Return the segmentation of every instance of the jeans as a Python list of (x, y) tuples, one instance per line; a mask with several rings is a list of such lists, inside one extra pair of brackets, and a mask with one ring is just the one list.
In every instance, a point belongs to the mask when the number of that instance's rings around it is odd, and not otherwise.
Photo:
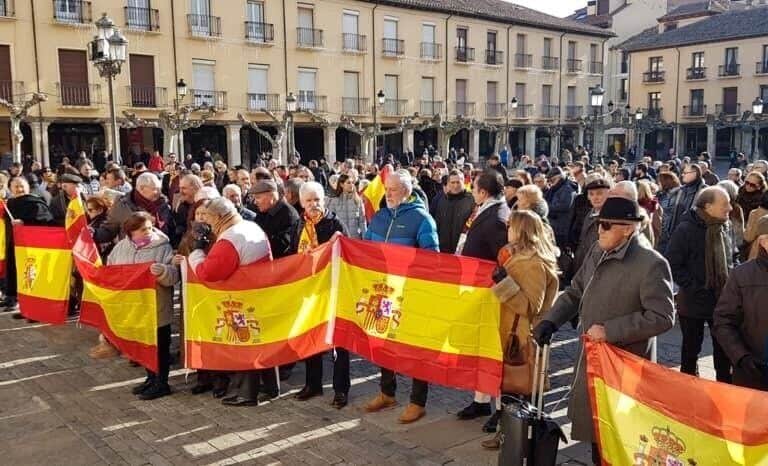
[[(350, 387), (350, 364), (349, 353), (346, 349), (340, 348), (335, 348), (334, 351), (336, 356), (334, 360), (333, 381), (334, 392), (347, 394)], [(324, 353), (320, 353), (305, 359), (306, 369), (306, 386), (315, 391), (322, 391), (323, 364), (322, 360)]]
[[(692, 375), (698, 376), (698, 358), (701, 350), (704, 334), (704, 327), (705, 323), (708, 325), (711, 333), (713, 323), (712, 319), (702, 319), (679, 316), (680, 326), (682, 332), (681, 365), (681, 372)], [(731, 364), (727, 356), (722, 348), (712, 334), (713, 358), (717, 381), (727, 383), (731, 383), (732, 379), (731, 374)]]
[[(417, 379), (412, 379), (412, 389), (410, 398), (410, 402), (421, 407), (425, 407), (427, 401), (429, 384), (427, 382)], [(395, 372), (381, 367), (381, 380), (380, 384), (382, 393), (393, 398), (396, 393), (396, 376)]]

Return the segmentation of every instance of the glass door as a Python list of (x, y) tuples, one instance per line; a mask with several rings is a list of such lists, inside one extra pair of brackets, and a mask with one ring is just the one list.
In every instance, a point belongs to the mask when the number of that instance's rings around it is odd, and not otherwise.
[(248, 20), (247, 27), (247, 38), (261, 42), (266, 42), (266, 36), (264, 20), (264, 4), (259, 1), (249, 1), (247, 4), (247, 16)]
[(210, 12), (211, 12), (209, 0), (190, 0), (190, 5), (191, 23), (190, 25), (192, 33), (198, 35), (210, 35), (211, 28), (210, 21)]

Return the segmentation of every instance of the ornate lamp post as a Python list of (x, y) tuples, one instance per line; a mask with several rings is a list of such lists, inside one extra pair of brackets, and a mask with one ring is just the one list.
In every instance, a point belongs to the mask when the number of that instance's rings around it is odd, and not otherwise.
[(99, 72), (101, 77), (107, 79), (108, 85), (112, 139), (113, 145), (112, 149), (114, 162), (121, 163), (120, 147), (118, 127), (116, 118), (113, 85), (113, 80), (121, 71), (122, 65), (126, 62), (128, 41), (115, 26), (112, 20), (104, 12), (102, 16), (96, 23), (98, 33), (90, 43), (89, 49), (91, 53), (90, 59)]
[[(599, 131), (598, 125), (602, 122), (601, 114), (605, 90), (599, 85), (590, 90), (590, 102), (593, 113), (592, 138), (593, 146), (592, 151), (597, 158), (602, 150), (602, 142), (597, 140)], [(608, 110), (611, 111), (613, 106), (611, 101), (611, 103)]]
[(383, 90), (379, 90), (376, 96), (376, 101), (373, 106), (372, 112), (373, 116), (373, 146), (369, 154), (369, 158), (371, 162), (375, 162), (376, 158), (376, 152), (378, 144), (379, 129), (378, 118), (378, 108), (384, 105), (386, 101), (386, 96)]
[[(287, 164), (291, 164), (291, 158), (296, 154), (295, 143), (295, 126), (294, 115), (297, 111), (298, 106), (296, 97), (291, 91), (286, 97), (286, 111), (284, 116), (285, 118), (288, 140), (288, 154), (286, 162)], [(281, 151), (281, 148), (276, 150)]]

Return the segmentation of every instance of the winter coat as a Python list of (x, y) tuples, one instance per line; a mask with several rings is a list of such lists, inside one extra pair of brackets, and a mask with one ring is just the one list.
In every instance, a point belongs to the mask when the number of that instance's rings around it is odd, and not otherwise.
[(139, 264), (144, 263), (160, 263), (164, 268), (162, 274), (156, 277), (157, 286), (156, 290), (157, 312), (157, 323), (158, 327), (170, 325), (173, 312), (173, 286), (179, 282), (180, 276), (179, 268), (170, 263), (173, 256), (173, 251), (168, 238), (164, 233), (155, 228), (153, 232), (155, 237), (150, 244), (140, 249), (137, 248), (130, 238), (126, 237), (119, 241), (112, 250), (107, 259), (107, 265)]
[(765, 307), (768, 302), (768, 257), (762, 255), (735, 268), (731, 273), (723, 290), (714, 312), (714, 335), (734, 365), (733, 374), (733, 383), (741, 386), (768, 391), (768, 376), (756, 381), (738, 367), (739, 359), (749, 354), (761, 361), (768, 362), (768, 314)]
[[(569, 231), (568, 246), (573, 249), (577, 249), (580, 243), (581, 234), (583, 230), (583, 225), (586, 219), (592, 213), (592, 207), (586, 191), (584, 191), (576, 196), (575, 196), (570, 218), (569, 223)], [(587, 245), (587, 250), (590, 245)]]
[[(706, 224), (692, 208), (686, 215), (673, 233), (665, 255), (669, 263), (675, 283), (680, 287), (679, 306), (678, 312), (681, 316), (702, 319), (711, 319), (717, 300), (717, 295), (715, 291), (706, 287), (705, 247), (706, 241)], [(727, 255), (730, 269), (732, 265), (731, 255)], [(725, 250), (730, 251), (731, 247), (727, 245)]]
[[(124, 195), (117, 198), (109, 211), (107, 219), (103, 226), (94, 230), (94, 239), (97, 243), (102, 242), (108, 242), (117, 237), (123, 239), (122, 224), (135, 212), (142, 211), (139, 207), (133, 200), (133, 196), (139, 194), (133, 190), (130, 194)], [(162, 201), (158, 210), (159, 224), (154, 226), (158, 228), (165, 235), (170, 238), (174, 229), (174, 223), (171, 209), (165, 197), (161, 197)]]
[(671, 225), (672, 217), (672, 212), (674, 208), (674, 204), (675, 196), (671, 195), (676, 191), (674, 189), (666, 191), (659, 191), (657, 194), (657, 199), (661, 208), (661, 227), (659, 235), (656, 242), (656, 250), (663, 254), (665, 252), (669, 239), (669, 234), (672, 230)]
[(349, 237), (355, 239), (361, 239), (366, 231), (366, 221), (364, 204), (360, 198), (343, 192), (340, 196), (327, 198), (326, 207), (330, 210), (335, 213), (339, 220), (344, 225)]
[[(345, 236), (347, 236), (347, 232), (344, 225), (333, 211), (327, 209), (322, 219), (315, 225), (315, 229), (317, 236), (318, 244), (323, 244), (329, 241), (335, 233), (339, 232)], [(301, 232), (304, 228), (306, 220), (302, 217), (297, 229), (297, 233), (294, 238), (294, 242), (291, 246), (291, 249), (298, 250)]]
[(7, 208), (15, 220), (21, 220), (25, 225), (40, 226), (54, 226), (55, 222), (48, 205), (42, 197), (32, 194), (26, 194), (21, 196), (8, 199), (6, 203)]
[(743, 185), (739, 190), (736, 201), (742, 208), (745, 218), (749, 218), (750, 213), (761, 205), (764, 193), (761, 191), (748, 192)]
[(573, 183), (568, 180), (564, 179), (546, 191), (545, 198), (549, 207), (549, 222), (553, 229), (559, 246), (563, 246), (567, 238), (570, 225), (570, 221), (571, 211), (575, 194), (575, 188)]
[(424, 204), (419, 197), (413, 195), (395, 209), (385, 208), (378, 211), (373, 217), (363, 238), (368, 240), (421, 248), (435, 251), (439, 251), (439, 242), (435, 223), (425, 209)]
[(272, 253), (273, 258), (277, 259), (283, 257), (296, 253), (296, 249), (292, 248), (294, 241), (294, 237), (297, 233), (300, 220), (298, 212), (282, 198), (271, 209), (264, 213), (256, 211), (256, 222), (267, 235)]
[(669, 195), (670, 199), (669, 216), (665, 210), (662, 215), (669, 218), (669, 222), (663, 222), (661, 237), (658, 241), (659, 246), (658, 251), (664, 254), (669, 242), (672, 233), (692, 206), (696, 195), (707, 186), (701, 179), (693, 183), (681, 186), (672, 190)]
[[(596, 242), (587, 255), (581, 268), (576, 272), (570, 284), (555, 302), (551, 310), (544, 315), (542, 319), (553, 322), (558, 328), (579, 315), (584, 334), (594, 324), (604, 324), (607, 342), (649, 360), (655, 343), (655, 337), (670, 329), (674, 323), (674, 308), (670, 268), (663, 257), (639, 239), (639, 234), (635, 234), (626, 244), (610, 252), (604, 252)], [(580, 351), (581, 357), (575, 377), (569, 402), (568, 415), (572, 422), (572, 439), (593, 442), (593, 423), (585, 376), (586, 363), (583, 351)]]
[(575, 251), (574, 256), (573, 272), (575, 273), (581, 266), (587, 254), (598, 239), (598, 213), (590, 212), (584, 220), (582, 225), (582, 229), (578, 241), (578, 245)]
[(202, 280), (210, 282), (225, 280), (231, 276), (239, 267), (260, 261), (272, 259), (269, 242), (265, 233), (257, 224), (241, 220), (225, 229), (217, 238), (207, 253), (201, 249), (193, 250), (189, 256), (189, 262), (190, 266), (197, 276)]
[[(502, 201), (483, 210), (475, 219), (467, 232), (467, 236), (462, 251), (462, 255), (486, 260), (495, 261), (499, 251), (507, 242), (507, 222), (510, 215), (510, 211), (506, 202)], [(441, 245), (441, 250), (448, 252), (447, 250), (443, 250)]]
[[(436, 207), (434, 218), (437, 228), (440, 247), (440, 250), (447, 253), (452, 253), (456, 251), (457, 245), (461, 234), (464, 230), (467, 221), (476, 206), (472, 194), (463, 191), (458, 194), (445, 193), (440, 199)], [(495, 260), (495, 252), (493, 256), (491, 260)]]

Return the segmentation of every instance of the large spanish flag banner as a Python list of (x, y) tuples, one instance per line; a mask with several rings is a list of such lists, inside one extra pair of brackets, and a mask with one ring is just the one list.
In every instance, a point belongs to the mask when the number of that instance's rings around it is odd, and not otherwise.
[(158, 366), (157, 355), (157, 315), (156, 278), (149, 272), (150, 263), (139, 264), (102, 266), (84, 259), (88, 256), (80, 250), (89, 248), (86, 238), (90, 238), (89, 230), (83, 230), (74, 247), (75, 263), (83, 279), (83, 293), (81, 305), (80, 322), (95, 327), (116, 347), (130, 359), (155, 372)]
[(370, 221), (375, 214), (379, 209), (380, 204), (385, 195), (385, 183), (390, 174), (394, 171), (393, 167), (388, 164), (381, 168), (379, 173), (367, 186), (362, 193), (362, 197), (364, 204), (367, 222)]
[(502, 355), (499, 332), (500, 303), (491, 290), (493, 262), (393, 245), (340, 238), (341, 257), (334, 331), (334, 343), (391, 370), (434, 383), (491, 394), (499, 394), (502, 374)]
[(293, 362), (330, 349), (327, 336), (330, 312), (332, 243), (327, 243), (311, 253), (290, 256), (273, 261), (265, 261), (241, 267), (228, 279), (217, 282), (203, 282), (187, 265), (185, 269), (184, 326), (186, 368), (221, 370), (246, 370), (272, 367)]
[(18, 299), (21, 313), (27, 319), (54, 324), (64, 324), (67, 315), (72, 267), (72, 253), (64, 228), (16, 225), (13, 228)]
[(768, 465), (768, 393), (697, 378), (671, 370), (604, 343), (586, 342), (588, 384), (596, 433), (604, 465), (673, 466), (704, 465)]

